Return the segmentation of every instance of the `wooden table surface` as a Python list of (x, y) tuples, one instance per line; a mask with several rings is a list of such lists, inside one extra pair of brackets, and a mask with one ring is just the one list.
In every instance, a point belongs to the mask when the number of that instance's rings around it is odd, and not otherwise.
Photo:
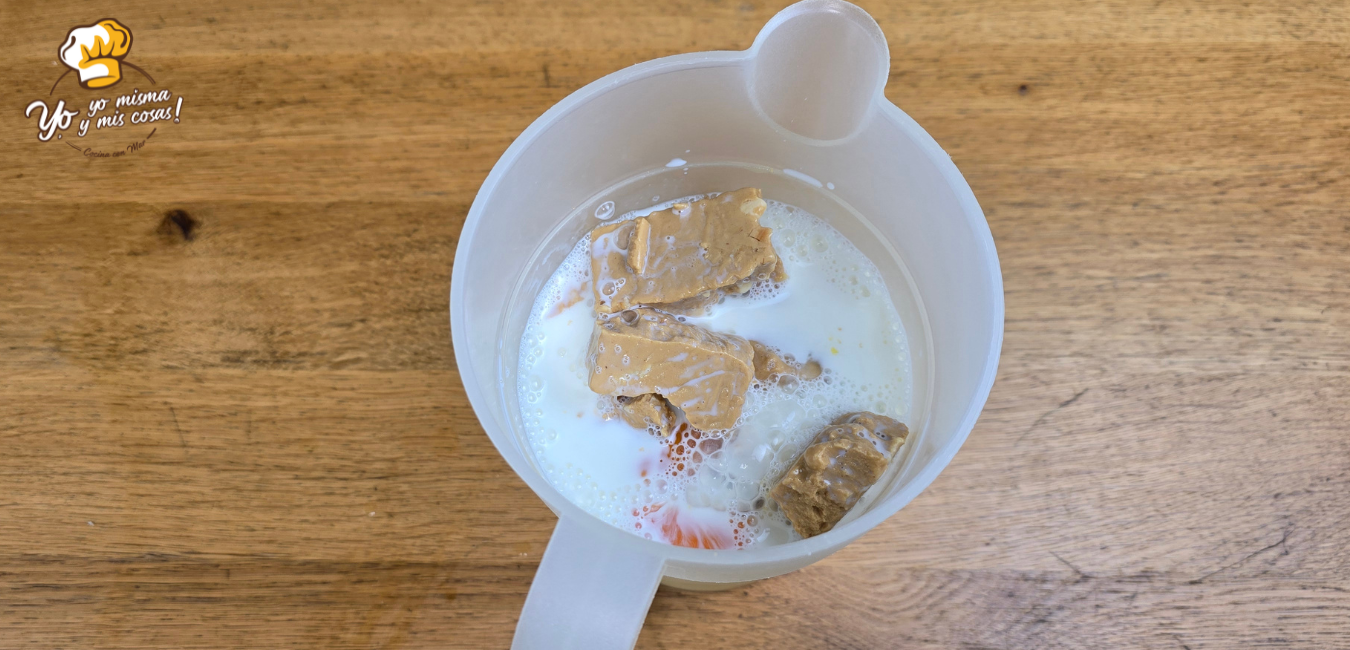
[[(782, 2), (332, 2), (202, 0), (101, 7), (78, 1), (8, 2), (0, 13), (0, 135), (7, 151), (0, 159), (0, 648), (505, 648), (555, 519), (497, 455), (466, 402), (449, 341), (447, 296), (456, 239), (477, 187), (513, 137), (548, 107), (585, 83), (639, 61), (680, 52), (745, 48)], [(935, 483), (902, 512), (836, 555), (796, 573), (720, 594), (657, 593), (639, 648), (1350, 648), (1350, 6), (1339, 2), (881, 2), (865, 2), (887, 33), (893, 58), (887, 94), (947, 148), (983, 205), (999, 249), (1006, 285), (1006, 335), (997, 383), (969, 442)], [(163, 87), (184, 98), (180, 123), (161, 122), (143, 148), (116, 159), (91, 158), (60, 140), (38, 141), (37, 119), (21, 115), (60, 75), (55, 53), (69, 28), (112, 16), (136, 34), (130, 57), (157, 85), (129, 71), (125, 86)], [(84, 109), (90, 96), (67, 76), (52, 94)], [(142, 138), (145, 127), (91, 133), (109, 146)]]

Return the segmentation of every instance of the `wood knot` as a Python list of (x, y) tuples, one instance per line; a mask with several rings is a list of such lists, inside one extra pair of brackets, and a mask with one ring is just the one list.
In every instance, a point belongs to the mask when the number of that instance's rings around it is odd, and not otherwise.
[(174, 209), (166, 212), (158, 228), (159, 234), (171, 237), (179, 236), (186, 241), (193, 241), (194, 233), (200, 222), (182, 209)]
[(1029, 92), (1029, 86), (1026, 84), (1020, 84), (1017, 90), (1019, 95), (1026, 96)]

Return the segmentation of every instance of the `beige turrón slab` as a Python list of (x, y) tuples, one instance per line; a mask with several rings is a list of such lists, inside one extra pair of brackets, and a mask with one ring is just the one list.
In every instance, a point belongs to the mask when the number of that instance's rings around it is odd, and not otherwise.
[(597, 313), (615, 313), (638, 305), (668, 305), (667, 311), (685, 311), (713, 303), (726, 293), (745, 293), (757, 279), (783, 281), (787, 276), (771, 242), (772, 229), (760, 226), (759, 219), (767, 205), (756, 188), (744, 188), (713, 197), (684, 203), (636, 219), (600, 226), (591, 231), (592, 284)]
[(652, 393), (660, 395), (682, 410), (691, 425), (702, 430), (726, 429), (734, 426), (744, 404), (744, 396), (753, 378), (753, 350), (748, 340), (737, 336), (717, 333), (678, 320), (674, 316), (649, 308), (637, 308), (597, 318), (587, 358), (590, 388), (597, 393), (630, 396)]

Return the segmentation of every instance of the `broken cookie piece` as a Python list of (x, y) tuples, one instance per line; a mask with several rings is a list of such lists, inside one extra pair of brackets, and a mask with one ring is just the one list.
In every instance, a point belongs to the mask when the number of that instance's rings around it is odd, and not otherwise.
[(652, 393), (660, 395), (682, 410), (691, 426), (704, 430), (726, 429), (732, 427), (740, 415), (753, 374), (753, 353), (750, 343), (744, 338), (716, 333), (678, 320), (673, 316), (648, 308), (636, 308), (598, 319), (593, 333), (587, 358), (590, 388), (597, 393), (632, 397)]
[(755, 378), (760, 381), (767, 381), (783, 376), (792, 376), (807, 380), (816, 378), (821, 374), (822, 370), (820, 363), (814, 360), (809, 360), (803, 364), (799, 364), (790, 358), (780, 355), (776, 350), (756, 341), (750, 340), (754, 355)]
[(811, 537), (831, 530), (881, 476), (909, 433), (905, 425), (891, 418), (868, 412), (845, 414), (821, 431), (770, 492), (770, 496), (780, 507), (798, 533), (805, 537)]
[(617, 410), (621, 418), (632, 427), (649, 430), (655, 436), (664, 438), (673, 431), (676, 421), (676, 415), (671, 405), (659, 395), (650, 393), (633, 397), (617, 396)]
[(614, 313), (639, 305), (673, 305), (668, 311), (688, 312), (718, 301), (724, 293), (746, 293), (756, 279), (783, 281), (787, 276), (771, 242), (771, 229), (758, 224), (767, 205), (756, 188), (745, 188), (706, 199), (676, 204), (669, 209), (631, 220), (600, 226), (591, 231), (592, 277), (597, 313)]

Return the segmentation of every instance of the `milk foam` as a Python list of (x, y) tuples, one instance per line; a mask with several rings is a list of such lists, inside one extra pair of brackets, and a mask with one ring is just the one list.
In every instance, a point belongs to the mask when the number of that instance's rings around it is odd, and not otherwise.
[[(671, 436), (661, 439), (614, 418), (612, 398), (593, 393), (588, 387), (585, 357), (595, 319), (590, 273), (589, 236), (579, 242), (538, 294), (521, 342), (518, 389), (523, 423), (538, 465), (550, 482), (572, 502), (613, 525), (649, 538), (685, 546), (723, 548), (784, 543), (799, 538), (766, 494), (821, 428), (845, 412), (869, 410), (907, 422), (912, 396), (910, 351), (902, 323), (876, 266), (835, 229), (813, 215), (789, 205), (770, 200), (760, 223), (773, 229), (772, 240), (790, 278), (780, 285), (761, 283), (744, 296), (729, 296), (700, 315), (680, 318), (712, 330), (757, 340), (800, 362), (819, 360), (824, 372), (812, 381), (793, 378), (752, 385), (736, 427), (729, 431), (697, 431), (682, 421)], [(702, 196), (687, 197), (620, 216), (626, 220)]]

